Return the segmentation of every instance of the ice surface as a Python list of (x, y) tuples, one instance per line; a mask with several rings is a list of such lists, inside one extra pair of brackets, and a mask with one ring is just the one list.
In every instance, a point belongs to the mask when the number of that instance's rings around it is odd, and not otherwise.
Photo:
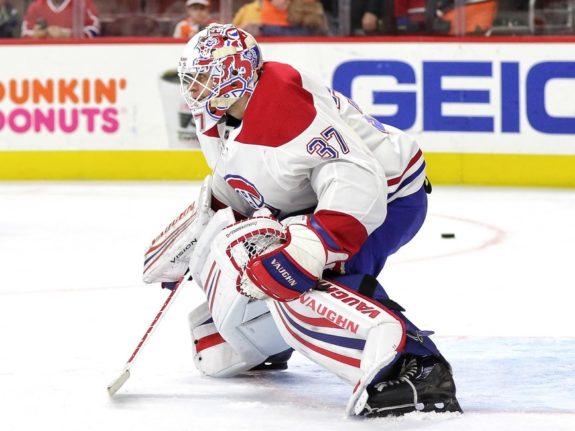
[[(183, 290), (132, 368), (132, 376), (112, 400), (105, 388), (119, 373), (169, 292), (141, 283), (143, 250), (154, 236), (195, 197), (198, 183), (3, 183), (0, 190), (0, 430), (92, 430), (105, 431), (128, 430), (252, 430), (297, 431), (308, 430), (412, 430), (575, 431), (575, 321), (574, 312), (575, 190), (552, 190), (434, 187), (427, 223), (416, 239), (390, 260), (380, 279), (390, 294), (421, 328), (436, 330), (435, 341), (452, 363), (464, 416), (411, 414), (401, 418), (364, 420), (345, 418), (343, 411), (351, 388), (302, 356), (294, 355), (288, 371), (218, 380), (200, 377), (192, 365), (186, 313), (201, 300), (201, 291), (190, 287)], [(441, 233), (455, 233), (454, 239), (441, 239)]]

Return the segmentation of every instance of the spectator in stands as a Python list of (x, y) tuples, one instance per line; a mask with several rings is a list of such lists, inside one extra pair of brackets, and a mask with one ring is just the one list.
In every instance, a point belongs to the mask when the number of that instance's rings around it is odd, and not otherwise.
[(261, 34), (267, 36), (281, 36), (294, 34), (293, 33), (295, 29), (292, 29), (287, 19), (287, 9), (291, 0), (262, 0), (261, 13)]
[(322, 4), (316, 0), (262, 0), (261, 17), (262, 24), (260, 28), (262, 36), (307, 36), (317, 34), (324, 34), (327, 30), (327, 23)]
[(352, 27), (356, 32), (367, 35), (394, 33), (395, 29), (394, 6), (395, 0), (356, 0), (351, 3)]
[[(29, 6), (25, 15), (22, 26), (22, 36), (34, 38), (70, 38), (74, 36), (74, 14), (75, 2), (68, 0), (34, 0)], [(100, 31), (99, 13), (91, 0), (83, 0), (84, 16), (82, 32), (82, 37), (91, 38), (99, 35)]]
[[(498, 10), (498, 0), (467, 0), (461, 5), (457, 4), (454, 0), (445, 0), (438, 3), (437, 15), (441, 18), (436, 18), (432, 30), (437, 33), (441, 31), (437, 24), (442, 23), (445, 25), (444, 29), (452, 35), (463, 34), (484, 34), (493, 26), (493, 22)], [(461, 7), (465, 8), (461, 14)]]
[(310, 35), (323, 35), (327, 34), (328, 24), (323, 5), (319, 0), (291, 0), (288, 9), (288, 14), (287, 19), (291, 26), (298, 28), (302, 28)]
[(396, 18), (396, 26), (399, 33), (413, 33), (422, 32), (425, 30), (426, 10), (426, 6), (427, 0), (395, 0), (395, 9), (394, 13)]
[(0, 0), (0, 38), (10, 38), (17, 37), (19, 33), (19, 27), (20, 25), (18, 12), (14, 6), (9, 2), (5, 0)]
[(172, 37), (189, 39), (209, 24), (210, 5), (209, 0), (186, 0), (187, 16), (186, 18), (177, 23)]
[(361, 22), (362, 30), (367, 34), (372, 34), (377, 33), (379, 29), (379, 25), (380, 15), (382, 11), (383, 7), (383, 0), (369, 0), (364, 2), (364, 8)]
[[(395, 0), (395, 13), (398, 32), (413, 33), (423, 32), (430, 33), (456, 34), (460, 33), (467, 34), (484, 34), (492, 25), (498, 6), (498, 0), (466, 0), (460, 4), (452, 0)], [(463, 17), (465, 21), (458, 21), (458, 7), (464, 7)]]
[(261, 6), (262, 0), (255, 0), (246, 4), (239, 9), (234, 16), (233, 21), (233, 25), (244, 30), (257, 37), (260, 33), (261, 17)]

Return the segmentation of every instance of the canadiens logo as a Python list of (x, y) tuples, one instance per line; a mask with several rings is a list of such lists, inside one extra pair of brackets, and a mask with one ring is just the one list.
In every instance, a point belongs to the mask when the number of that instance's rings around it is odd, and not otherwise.
[(265, 202), (263, 197), (255, 186), (250, 182), (240, 176), (234, 175), (229, 175), (225, 176), (226, 182), (245, 200), (246, 200), (250, 206), (256, 209), (260, 209), (265, 206)]

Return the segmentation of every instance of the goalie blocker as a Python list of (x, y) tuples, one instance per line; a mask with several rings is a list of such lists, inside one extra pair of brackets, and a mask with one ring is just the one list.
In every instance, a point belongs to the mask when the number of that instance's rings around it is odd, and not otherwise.
[(390, 299), (374, 277), (361, 275), (338, 276), (325, 280), (290, 301), (272, 299), (259, 289), (246, 274), (246, 269), (253, 260), (281, 246), (281, 238), (286, 238), (284, 226), (269, 217), (257, 217), (233, 224), (232, 210), (221, 210), (212, 218), (192, 256), (190, 270), (206, 295), (206, 301), (190, 314), (190, 323), (195, 349), (195, 363), (202, 373), (216, 377), (227, 377), (252, 369), (269, 358), (293, 348), (314, 362), (349, 382), (354, 389), (346, 410), (349, 415), (384, 416), (416, 411), (461, 411), (457, 401), (450, 367), (429, 337), (429, 332), (421, 331), (404, 316), (400, 307)]

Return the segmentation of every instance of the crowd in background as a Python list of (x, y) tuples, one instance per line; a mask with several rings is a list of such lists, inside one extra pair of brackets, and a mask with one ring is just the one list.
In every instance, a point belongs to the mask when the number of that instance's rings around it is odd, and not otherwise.
[(575, 0), (310, 0), (47, 0), (0, 0), (0, 38), (78, 38), (139, 36), (189, 38), (212, 22), (231, 22), (257, 36), (341, 36), (422, 34), (445, 35), (474, 35), (575, 34)]

